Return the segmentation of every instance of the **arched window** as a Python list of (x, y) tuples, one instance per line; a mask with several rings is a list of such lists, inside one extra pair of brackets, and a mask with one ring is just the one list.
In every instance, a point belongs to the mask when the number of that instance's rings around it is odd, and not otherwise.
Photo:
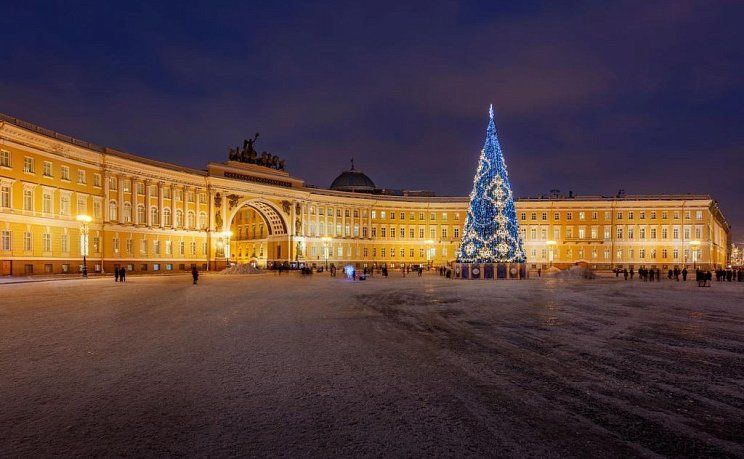
[(145, 210), (145, 206), (141, 204), (137, 206), (137, 224), (144, 224), (146, 223)]
[(171, 216), (171, 212), (169, 208), (165, 208), (163, 211), (163, 222), (165, 226), (171, 226), (172, 222)]
[(117, 205), (115, 201), (110, 201), (109, 206), (109, 219), (110, 221), (114, 221), (118, 220), (118, 210)]
[(181, 227), (183, 226), (183, 213), (181, 210), (177, 210), (176, 213), (175, 226), (180, 228)]
[(131, 204), (127, 202), (125, 202), (123, 208), (124, 215), (123, 213), (124, 221), (126, 223), (131, 223), (132, 219)]
[(195, 218), (194, 213), (193, 211), (189, 211), (187, 214), (187, 227), (190, 228), (194, 228), (195, 226)]
[(158, 223), (158, 208), (156, 207), (151, 207), (151, 224), (153, 225), (157, 225)]
[(198, 224), (199, 228), (203, 230), (207, 228), (207, 217), (205, 212), (200, 212), (199, 215), (199, 220)]

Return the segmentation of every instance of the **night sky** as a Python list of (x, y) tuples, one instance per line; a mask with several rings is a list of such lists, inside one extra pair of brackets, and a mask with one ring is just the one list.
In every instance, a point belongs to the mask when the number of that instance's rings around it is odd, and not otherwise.
[(226, 161), (228, 149), (259, 130), (258, 151), (267, 150), (286, 159), (289, 171), (311, 184), (326, 187), (351, 159), (381, 187), (434, 190), (441, 195), (468, 195), (484, 136), (489, 102), (494, 104), (497, 124), (516, 196), (539, 195), (555, 188), (580, 194), (614, 194), (622, 187), (629, 193), (708, 193), (719, 200), (738, 241), (744, 241), (743, 175), (744, 171), (744, 2), (535, 2), (254, 2), (144, 3), (132, 2), (48, 3), (4, 2), (1, 23), (0, 111), (82, 139), (157, 159), (203, 169), (209, 161)]

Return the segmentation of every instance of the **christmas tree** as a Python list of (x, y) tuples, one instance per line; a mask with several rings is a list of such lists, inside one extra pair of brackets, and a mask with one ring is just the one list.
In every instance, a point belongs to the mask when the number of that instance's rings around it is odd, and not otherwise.
[(494, 121), (493, 106), (489, 110), (490, 119), (488, 124), (484, 148), (481, 153), (475, 177), (461, 245), (458, 254), (458, 262), (492, 263), (503, 262), (525, 262), (525, 256), (519, 231), (511, 188), (503, 155), (497, 136)]

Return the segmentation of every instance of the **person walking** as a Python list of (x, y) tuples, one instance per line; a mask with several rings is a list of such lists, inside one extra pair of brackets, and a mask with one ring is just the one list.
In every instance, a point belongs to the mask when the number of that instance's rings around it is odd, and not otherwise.
[(115, 282), (118, 282), (119, 280), (119, 268), (117, 267), (114, 268)]
[(191, 272), (193, 283), (193, 285), (197, 285), (197, 282), (199, 277), (199, 273), (196, 267), (197, 266), (192, 266)]
[(627, 268), (624, 268), (623, 271), (624, 280), (627, 281), (628, 279), (628, 272)]
[(629, 273), (630, 275), (630, 279), (633, 280), (634, 276), (634, 269), (632, 266)]
[(686, 266), (682, 271), (682, 277), (683, 281), (686, 281), (688, 272)]
[(120, 278), (120, 282), (125, 282), (126, 274), (126, 269), (123, 267), (121, 267), (119, 276)]

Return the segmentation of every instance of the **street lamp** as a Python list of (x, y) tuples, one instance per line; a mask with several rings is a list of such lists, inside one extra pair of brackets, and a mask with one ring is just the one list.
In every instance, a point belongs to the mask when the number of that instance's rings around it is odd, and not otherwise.
[(427, 247), (426, 251), (427, 257), (427, 270), (431, 268), (431, 261), (432, 255), (431, 251), (432, 249), (431, 247), (434, 243), (434, 241), (429, 239), (429, 240), (424, 241)]
[(224, 245), (224, 252), (226, 260), (226, 267), (230, 267), (230, 239), (233, 234), (233, 232), (229, 230), (222, 232), (223, 243)]
[(554, 246), (556, 245), (556, 241), (554, 240), (549, 240), (545, 242), (548, 247), (549, 264), (549, 268), (552, 267), (554, 256)]
[(693, 269), (697, 270), (696, 269), (696, 267), (698, 248), (701, 243), (699, 240), (693, 240), (688, 243), (691, 247), (693, 263)]
[(81, 214), (77, 215), (76, 219), (80, 224), (80, 250), (83, 257), (83, 266), (82, 271), (83, 277), (87, 278), (87, 268), (88, 244), (89, 224), (92, 220), (91, 216)]
[(328, 268), (329, 248), (329, 243), (332, 239), (332, 238), (325, 236), (327, 237), (322, 237), (321, 239), (323, 243), (324, 252), (325, 260), (325, 269), (327, 272)]

